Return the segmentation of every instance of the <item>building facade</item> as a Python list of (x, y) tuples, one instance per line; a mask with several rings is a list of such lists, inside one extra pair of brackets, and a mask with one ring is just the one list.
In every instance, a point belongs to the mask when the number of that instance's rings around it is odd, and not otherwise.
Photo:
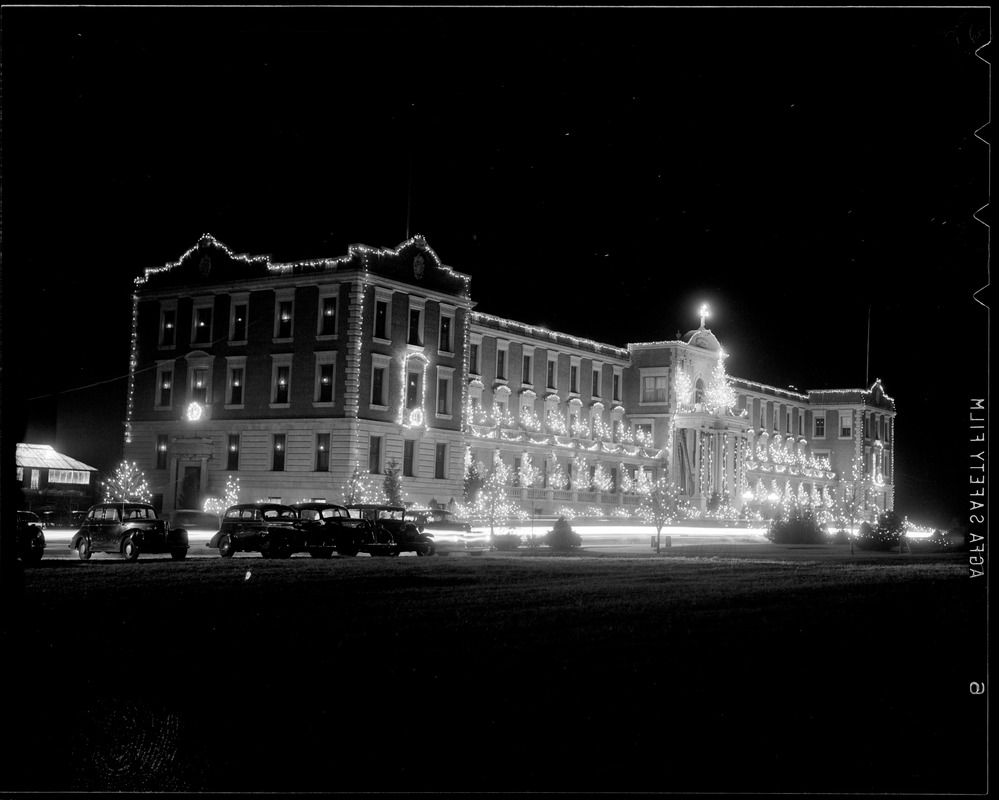
[(280, 264), (264, 256), (238, 255), (207, 234), (177, 261), (149, 271), (136, 280), (125, 455), (143, 469), (163, 511), (200, 506), (207, 496), (221, 497), (229, 477), (240, 478), (240, 500), (275, 499), (286, 503), (315, 498), (339, 503), (354, 471), (377, 476), (398, 468), (406, 499), (417, 504), (461, 502), (469, 464), (484, 470), (501, 460), (512, 475), (508, 494), (527, 511), (548, 514), (564, 507), (587, 507), (622, 515), (638, 507), (640, 482), (666, 476), (697, 509), (724, 507), (744, 515), (791, 496), (825, 504), (861, 494), (869, 506), (890, 510), (893, 504), (894, 402), (876, 381), (870, 388), (795, 393), (725, 375), (722, 346), (705, 324), (674, 340), (630, 344), (623, 348), (473, 311), (469, 277), (445, 265), (420, 236), (390, 250), (353, 245), (344, 257)]

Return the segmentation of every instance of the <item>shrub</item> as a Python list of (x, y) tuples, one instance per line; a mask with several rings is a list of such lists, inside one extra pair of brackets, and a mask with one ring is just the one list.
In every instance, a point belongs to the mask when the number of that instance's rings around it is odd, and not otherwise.
[(564, 517), (560, 517), (556, 522), (552, 529), (545, 534), (544, 539), (547, 544), (554, 550), (561, 550), (565, 551), (581, 546), (582, 541), (580, 535), (571, 529), (570, 525)]
[(898, 546), (904, 534), (904, 520), (893, 511), (887, 511), (880, 515), (875, 526), (866, 522), (861, 525), (857, 535), (856, 544), (861, 550), (876, 551), (886, 551)]
[(780, 544), (820, 544), (825, 543), (825, 534), (812, 513), (808, 511), (794, 511), (785, 517), (779, 517), (771, 522), (766, 536), (770, 541)]
[(832, 542), (835, 544), (848, 544), (850, 538), (848, 533), (845, 529), (841, 528), (835, 532), (832, 538)]
[(521, 543), (521, 536), (517, 534), (493, 534), (491, 538), (491, 543), (494, 549), (504, 551), (516, 550)]

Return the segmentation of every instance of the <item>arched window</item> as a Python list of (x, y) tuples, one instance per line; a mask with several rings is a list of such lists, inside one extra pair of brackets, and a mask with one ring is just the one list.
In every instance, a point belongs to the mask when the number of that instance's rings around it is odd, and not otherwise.
[(701, 378), (697, 378), (695, 385), (695, 396), (694, 403), (703, 403), (704, 399), (705, 386)]

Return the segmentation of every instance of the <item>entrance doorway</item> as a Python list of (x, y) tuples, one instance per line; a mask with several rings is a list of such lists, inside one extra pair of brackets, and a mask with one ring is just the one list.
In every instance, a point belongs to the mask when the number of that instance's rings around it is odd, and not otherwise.
[(181, 473), (175, 507), (179, 509), (200, 509), (202, 500), (201, 493), (201, 466), (179, 465)]

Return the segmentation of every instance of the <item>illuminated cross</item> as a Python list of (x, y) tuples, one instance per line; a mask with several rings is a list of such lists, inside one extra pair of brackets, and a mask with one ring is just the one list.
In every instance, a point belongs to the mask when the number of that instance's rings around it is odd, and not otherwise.
[(699, 311), (700, 315), (700, 327), (704, 328), (705, 324), (705, 320), (709, 315), (708, 307), (706, 304), (702, 304)]

